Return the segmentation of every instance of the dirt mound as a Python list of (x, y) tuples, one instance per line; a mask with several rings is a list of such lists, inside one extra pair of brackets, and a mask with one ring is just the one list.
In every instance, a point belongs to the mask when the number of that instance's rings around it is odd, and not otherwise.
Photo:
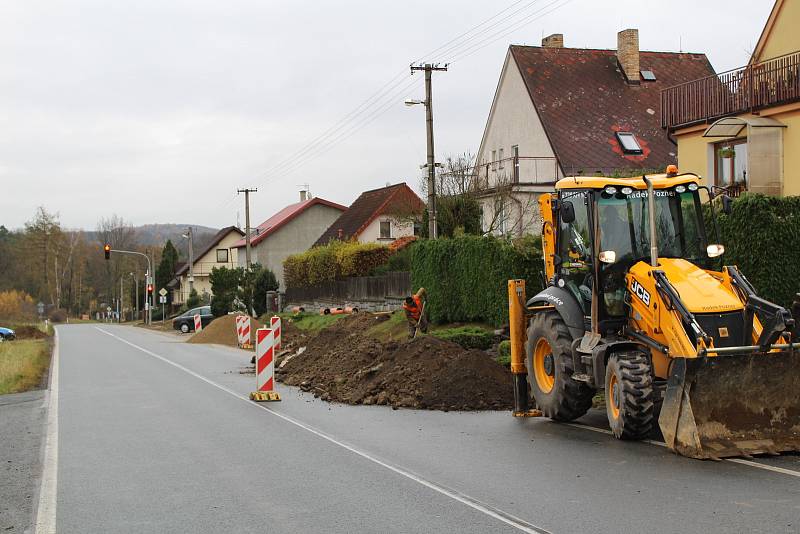
[[(191, 336), (187, 341), (189, 343), (201, 343), (225, 345), (234, 347), (238, 347), (238, 339), (235, 320), (236, 315), (226, 315), (215, 319), (201, 331)], [(251, 318), (251, 342), (255, 343), (255, 331), (263, 325), (254, 318)]]
[(48, 337), (47, 335), (38, 328), (34, 326), (27, 325), (19, 327), (14, 330), (17, 339), (44, 339)]
[[(423, 336), (408, 342), (382, 342), (369, 335), (368, 329), (376, 323), (376, 317), (369, 314), (359, 314), (338, 321), (312, 338), (308, 338), (305, 351), (289, 358), (276, 372), (278, 380), (311, 392), (325, 400), (356, 404), (373, 404), (447, 410), (510, 409), (513, 402), (510, 372), (481, 350), (464, 350), (459, 345), (429, 336)], [(288, 336), (296, 348), (304, 342)]]

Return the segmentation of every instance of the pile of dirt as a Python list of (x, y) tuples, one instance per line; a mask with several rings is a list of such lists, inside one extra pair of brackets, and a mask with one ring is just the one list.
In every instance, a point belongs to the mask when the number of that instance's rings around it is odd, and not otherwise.
[(21, 326), (15, 329), (15, 334), (17, 339), (44, 339), (48, 337), (47, 334), (42, 331), (38, 328), (34, 326), (27, 325), (25, 326)]
[(313, 337), (307, 335), (301, 340), (295, 339), (300, 333), (296, 328), (290, 331), (285, 348), (305, 346), (305, 351), (280, 358), (276, 376), (278, 380), (311, 392), (322, 399), (352, 404), (372, 404), (445, 410), (511, 409), (513, 401), (511, 375), (507, 369), (492, 359), (486, 352), (474, 349), (466, 350), (456, 344), (429, 336), (422, 336), (408, 342), (382, 342), (369, 335), (368, 329), (376, 323), (376, 316), (363, 313), (340, 320)]
[[(235, 315), (225, 315), (215, 319), (201, 331), (191, 336), (187, 341), (189, 343), (200, 343), (215, 344), (238, 347), (238, 340)], [(251, 342), (255, 344), (255, 331), (263, 325), (256, 319), (251, 317)]]

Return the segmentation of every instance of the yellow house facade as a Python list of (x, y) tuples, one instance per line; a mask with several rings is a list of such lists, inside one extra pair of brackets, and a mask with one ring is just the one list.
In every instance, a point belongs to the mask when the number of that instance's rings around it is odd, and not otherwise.
[(734, 197), (744, 191), (780, 196), (800, 195), (800, 30), (800, 0), (776, 0), (748, 66), (665, 89), (662, 93), (662, 125), (677, 144), (678, 162), (681, 171), (694, 172), (706, 178), (707, 186), (723, 189)]

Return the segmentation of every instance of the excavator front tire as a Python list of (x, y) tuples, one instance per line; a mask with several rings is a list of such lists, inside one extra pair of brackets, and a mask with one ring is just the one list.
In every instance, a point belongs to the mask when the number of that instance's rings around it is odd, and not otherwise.
[(572, 379), (573, 368), (571, 349), (572, 338), (566, 325), (558, 312), (539, 312), (531, 321), (528, 331), (526, 347), (528, 375), (532, 394), (537, 407), (545, 416), (558, 421), (571, 421), (585, 414), (591, 406), (594, 390), (585, 384)]
[(651, 367), (647, 355), (639, 350), (615, 352), (609, 357), (606, 367), (605, 384), (606, 410), (610, 427), (615, 437), (628, 440), (637, 440), (645, 438), (650, 432), (655, 421), (654, 414), (653, 389)]

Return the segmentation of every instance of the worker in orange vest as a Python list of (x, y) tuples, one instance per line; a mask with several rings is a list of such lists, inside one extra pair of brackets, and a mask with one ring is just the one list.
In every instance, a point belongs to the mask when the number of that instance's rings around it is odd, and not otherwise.
[(403, 305), (408, 323), (409, 335), (409, 340), (415, 337), (417, 330), (427, 333), (427, 329), (428, 325), (427, 316), (425, 312), (425, 302), (426, 292), (424, 288), (420, 288), (415, 295), (407, 296)]

